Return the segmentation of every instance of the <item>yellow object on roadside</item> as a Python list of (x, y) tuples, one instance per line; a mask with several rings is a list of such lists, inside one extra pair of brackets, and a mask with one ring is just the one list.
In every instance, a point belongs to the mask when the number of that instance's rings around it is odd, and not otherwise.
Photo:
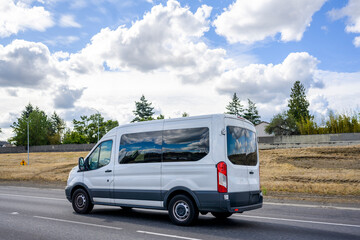
[(20, 165), (27, 165), (27, 164), (23, 159), (20, 163)]

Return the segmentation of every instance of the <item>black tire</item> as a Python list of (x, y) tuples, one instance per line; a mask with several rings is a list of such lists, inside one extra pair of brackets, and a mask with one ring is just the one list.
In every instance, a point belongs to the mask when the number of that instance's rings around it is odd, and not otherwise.
[(132, 207), (120, 206), (122, 209), (122, 210), (127, 211), (131, 211)]
[(90, 213), (94, 206), (90, 199), (89, 195), (88, 194), (85, 190), (82, 189), (78, 189), (73, 193), (72, 198), (72, 204), (74, 211), (81, 214), (85, 214)]
[(197, 220), (199, 213), (199, 212), (196, 206), (190, 198), (184, 195), (177, 195), (170, 200), (168, 210), (170, 219), (174, 224), (184, 226), (188, 226), (192, 224)]
[(218, 219), (224, 220), (225, 219), (231, 216), (233, 213), (225, 212), (211, 212), (212, 215)]

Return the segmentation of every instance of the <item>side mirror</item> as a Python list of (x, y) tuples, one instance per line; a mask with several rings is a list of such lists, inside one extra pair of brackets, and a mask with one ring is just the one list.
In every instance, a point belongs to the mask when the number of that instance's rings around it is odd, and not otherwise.
[(85, 169), (85, 162), (83, 157), (80, 157), (78, 161), (79, 169), (80, 171), (84, 171)]

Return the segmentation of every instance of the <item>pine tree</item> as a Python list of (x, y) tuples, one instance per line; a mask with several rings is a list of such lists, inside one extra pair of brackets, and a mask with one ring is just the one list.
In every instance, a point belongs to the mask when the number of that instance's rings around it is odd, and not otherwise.
[(161, 114), (156, 118), (158, 120), (165, 119), (165, 116)]
[(139, 102), (135, 102), (136, 109), (132, 112), (135, 114), (135, 118), (130, 122), (138, 122), (143, 121), (154, 120), (153, 116), (154, 112), (153, 111), (154, 107), (150, 107), (152, 103), (145, 99), (144, 95), (142, 95)]
[(306, 88), (302, 85), (300, 81), (296, 81), (294, 84), (293, 88), (291, 90), (290, 98), (288, 103), (289, 111), (288, 109), (288, 114), (292, 115), (296, 121), (297, 122), (301, 122), (302, 119), (307, 119), (311, 116), (308, 109), (310, 104), (309, 103), (306, 98), (305, 89)]
[(226, 107), (227, 112), (226, 113), (226, 114), (230, 114), (238, 116), (242, 116), (243, 112), (244, 112), (243, 107), (241, 103), (239, 98), (237, 96), (235, 92), (232, 99), (232, 100)]
[(255, 125), (259, 124), (260, 122), (260, 118), (262, 118), (258, 115), (258, 111), (254, 102), (252, 102), (249, 98), (248, 100), (248, 108), (245, 110), (244, 117), (245, 118), (251, 122)]

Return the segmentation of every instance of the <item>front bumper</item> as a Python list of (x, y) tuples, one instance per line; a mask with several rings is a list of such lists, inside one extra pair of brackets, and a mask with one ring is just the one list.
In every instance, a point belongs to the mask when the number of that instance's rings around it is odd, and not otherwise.
[(70, 203), (71, 201), (71, 193), (72, 187), (67, 186), (65, 189), (65, 193), (66, 197)]

